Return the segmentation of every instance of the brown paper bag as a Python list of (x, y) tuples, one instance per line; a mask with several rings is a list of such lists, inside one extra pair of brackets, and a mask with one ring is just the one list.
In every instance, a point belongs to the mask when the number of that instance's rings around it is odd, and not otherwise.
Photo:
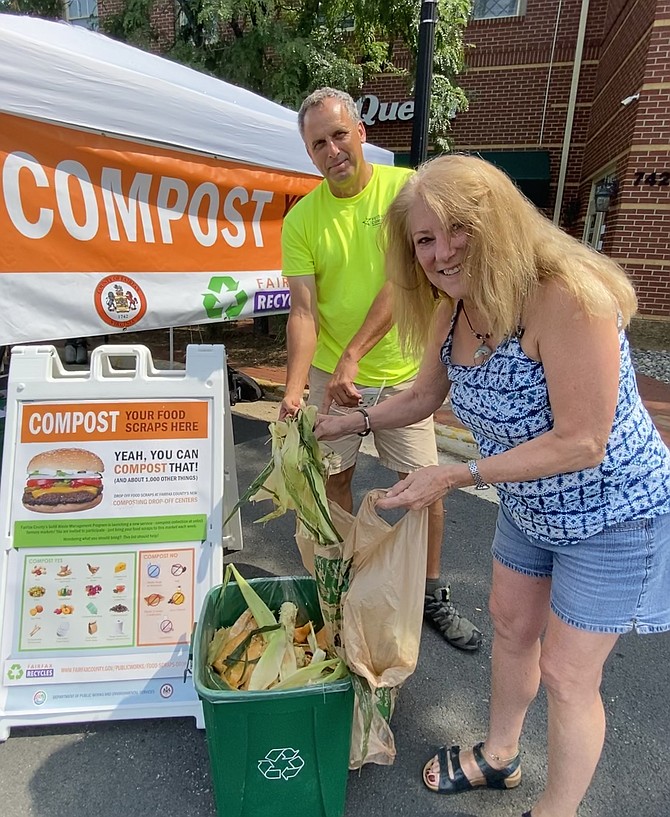
[(399, 686), (414, 671), (418, 657), (423, 614), (428, 522), (427, 510), (409, 512), (393, 527), (377, 515), (374, 504), (384, 491), (371, 491), (366, 495), (355, 518), (330, 502), (331, 518), (344, 540), (340, 546), (321, 547), (303, 530), (297, 531), (296, 538), (305, 566), (315, 577), (330, 644), (346, 662), (352, 672), (356, 697), (349, 768), (360, 768), (364, 763), (392, 764), (395, 758), (395, 745), (389, 724)]

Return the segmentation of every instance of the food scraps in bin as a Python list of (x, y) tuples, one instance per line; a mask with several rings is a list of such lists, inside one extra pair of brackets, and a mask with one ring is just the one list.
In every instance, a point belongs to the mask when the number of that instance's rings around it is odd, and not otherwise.
[(325, 645), (325, 632), (323, 628), (316, 634), (311, 620), (297, 629), (296, 624), (298, 608), (292, 601), (282, 603), (277, 618), (253, 589), (233, 566), (228, 565), (227, 576), (232, 570), (248, 607), (230, 627), (217, 629), (208, 647), (207, 661), (230, 688), (238, 690), (255, 690), (292, 688), (339, 679), (348, 673), (343, 662), (340, 658), (328, 657)]

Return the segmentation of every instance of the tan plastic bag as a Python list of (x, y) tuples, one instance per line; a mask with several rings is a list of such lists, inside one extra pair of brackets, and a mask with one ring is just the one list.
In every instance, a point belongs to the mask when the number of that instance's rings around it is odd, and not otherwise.
[(395, 744), (389, 724), (399, 687), (414, 670), (418, 659), (422, 621), (426, 563), (428, 510), (408, 512), (396, 525), (390, 525), (376, 514), (375, 503), (384, 492), (376, 490), (367, 493), (355, 518), (331, 502), (330, 509), (333, 521), (344, 541), (341, 546), (321, 547), (303, 531), (298, 531), (296, 538), (305, 566), (316, 578), (323, 613), (331, 643), (352, 670), (356, 695), (349, 768), (360, 768), (364, 763), (392, 764), (395, 758)]
[(427, 510), (407, 512), (399, 522), (392, 526), (378, 516), (375, 509), (375, 502), (384, 492), (375, 491), (367, 494), (345, 542), (352, 552), (351, 582), (343, 600), (343, 629), (347, 663), (350, 669), (367, 680), (371, 687), (394, 687), (403, 683), (414, 671), (418, 657), (423, 615), (423, 602), (425, 590), (427, 540)]

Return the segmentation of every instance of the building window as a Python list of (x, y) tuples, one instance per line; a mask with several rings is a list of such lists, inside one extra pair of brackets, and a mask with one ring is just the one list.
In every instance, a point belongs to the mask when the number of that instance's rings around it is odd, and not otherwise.
[(526, 5), (526, 0), (474, 0), (472, 16), (474, 20), (503, 18), (520, 16), (525, 13)]
[(94, 30), (98, 30), (98, 7), (97, 0), (66, 0), (65, 4), (66, 14), (66, 18), (70, 23), (88, 28)]

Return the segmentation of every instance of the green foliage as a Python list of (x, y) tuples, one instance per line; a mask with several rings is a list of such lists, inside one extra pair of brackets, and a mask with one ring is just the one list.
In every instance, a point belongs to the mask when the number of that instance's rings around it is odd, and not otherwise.
[(113, 37), (145, 49), (149, 48), (155, 40), (151, 25), (150, 18), (153, 0), (125, 0), (124, 8), (118, 13), (100, 20), (100, 30)]
[[(378, 73), (406, 75), (411, 94), (418, 45), (420, 0), (176, 0), (180, 13), (174, 45), (165, 56), (253, 91), (289, 107), (297, 108), (308, 92), (325, 85), (346, 89), (357, 97), (365, 80)], [(447, 147), (450, 120), (458, 111), (467, 110), (467, 97), (455, 80), (464, 67), (463, 33), (469, 16), (471, 0), (438, 0), (431, 103), (430, 134), (439, 147)], [(110, 35), (143, 48), (155, 48), (157, 40), (150, 23), (153, 0), (125, 0), (122, 12), (101, 21), (101, 29)], [(55, 18), (63, 16), (62, 0), (0, 0), (0, 10)], [(404, 41), (410, 53), (410, 65), (399, 64), (396, 44)]]
[(64, 15), (63, 4), (62, 0), (0, 0), (0, 12), (35, 16), (53, 20), (62, 19)]

